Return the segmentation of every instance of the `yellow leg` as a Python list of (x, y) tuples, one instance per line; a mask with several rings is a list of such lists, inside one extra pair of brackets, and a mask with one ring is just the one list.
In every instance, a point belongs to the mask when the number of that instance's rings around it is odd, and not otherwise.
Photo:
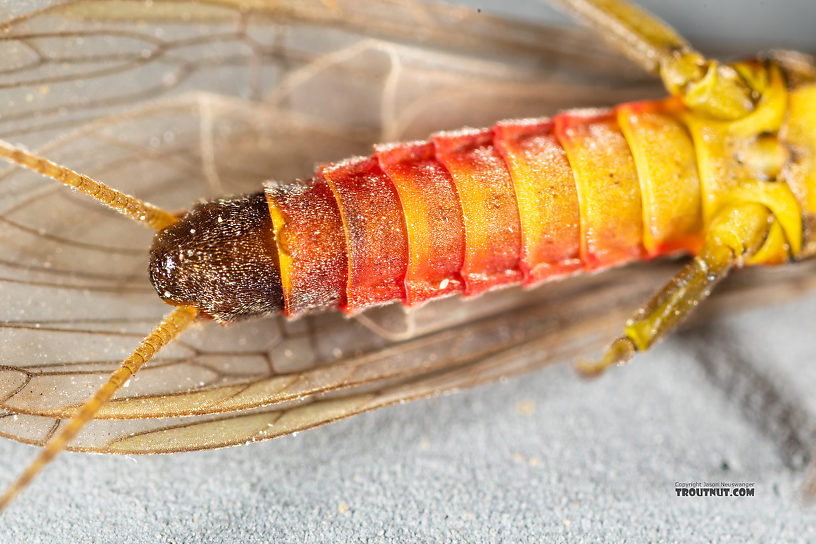
[(651, 14), (624, 0), (548, 0), (573, 14), (583, 22), (595, 30), (597, 34), (648, 71), (660, 75), (668, 91), (674, 95), (681, 96), (686, 106), (697, 112), (720, 119), (738, 119), (751, 112), (759, 99), (757, 89), (753, 88), (750, 79), (730, 66), (707, 59), (695, 50), (671, 27)]
[(743, 203), (723, 210), (712, 222), (700, 253), (674, 278), (626, 323), (623, 336), (615, 340), (598, 361), (585, 361), (577, 364), (578, 371), (587, 376), (596, 376), (610, 366), (627, 362), (638, 351), (644, 351), (670, 332), (703, 300), (708, 296), (714, 285), (727, 275), (728, 271), (735, 266), (741, 266), (745, 259), (756, 253), (766, 240), (774, 221), (773, 215), (765, 206), (754, 203)]

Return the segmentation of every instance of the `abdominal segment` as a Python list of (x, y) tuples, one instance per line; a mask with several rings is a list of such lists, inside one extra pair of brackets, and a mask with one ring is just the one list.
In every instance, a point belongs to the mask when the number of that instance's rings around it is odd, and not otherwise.
[(380, 166), (395, 186), (404, 215), (407, 240), (409, 250), (405, 280), (405, 300), (410, 305), (448, 294), (458, 293), (464, 291), (464, 283), (461, 277), (465, 247), (465, 229), (460, 201), (452, 177), (444, 165), (437, 160), (434, 145), (429, 142), (419, 142), (377, 147), (375, 154)]
[(353, 314), (368, 307), (394, 301), (412, 305), (450, 294), (474, 295), (503, 286), (536, 283), (585, 270), (595, 270), (668, 253), (697, 251), (701, 232), (700, 191), (693, 144), (681, 122), (677, 104), (672, 100), (626, 104), (615, 109), (570, 111), (548, 119), (504, 121), (489, 129), (438, 133), (428, 141), (379, 145), (372, 156), (320, 167), (313, 179), (301, 185), (268, 185), (265, 190), (279, 252), (286, 313), (292, 315), (333, 306)]

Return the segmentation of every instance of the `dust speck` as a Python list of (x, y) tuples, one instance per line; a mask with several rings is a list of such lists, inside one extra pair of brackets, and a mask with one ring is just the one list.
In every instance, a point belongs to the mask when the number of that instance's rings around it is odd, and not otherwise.
[(535, 411), (535, 404), (532, 398), (525, 398), (518, 402), (516, 406), (516, 409), (519, 414), (523, 416), (528, 416), (532, 415)]
[(528, 462), (531, 467), (535, 467), (538, 466), (539, 462), (539, 461), (537, 458), (533, 457), (531, 457)]

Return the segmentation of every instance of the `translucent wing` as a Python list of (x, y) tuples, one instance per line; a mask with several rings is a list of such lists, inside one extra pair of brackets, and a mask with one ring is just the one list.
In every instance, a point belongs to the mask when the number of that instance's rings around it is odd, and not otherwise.
[[(316, 163), (367, 152), (373, 142), (421, 137), (433, 130), (491, 123), (499, 118), (547, 114), (564, 107), (605, 104), (657, 94), (660, 90), (608, 49), (576, 31), (511, 24), (469, 11), (407, 2), (274, 2), (238, 5), (233, 2), (102, 2), (61, 3), (36, 11), (6, 15), (0, 59), (0, 138), (24, 143), (48, 157), (167, 208), (185, 208), (201, 197), (259, 190), (262, 180), (307, 177)], [(545, 286), (533, 292), (509, 290), (472, 301), (444, 300), (410, 312), (398, 306), (377, 309), (351, 321), (332, 313), (291, 321), (272, 319), (223, 328), (210, 324), (189, 332), (145, 368), (74, 442), (73, 449), (126, 453), (151, 453), (220, 447), (285, 434), (389, 404), (481, 383), (570, 357), (605, 340), (639, 300), (667, 277), (666, 267), (645, 267)], [(146, 272), (150, 233), (47, 181), (12, 167), (0, 174), (0, 390), (0, 435), (40, 444), (84, 401), (166, 310), (149, 285)], [(796, 270), (743, 280), (766, 292), (790, 273), (801, 279), (807, 274)], [(803, 279), (797, 288), (813, 287)]]
[[(399, 342), (365, 355), (358, 355), (309, 369), (212, 388), (195, 388), (168, 396), (122, 396), (103, 416), (117, 419), (93, 421), (73, 443), (71, 450), (131, 454), (180, 452), (242, 444), (262, 440), (309, 428), (388, 405), (434, 395), (509, 377), (584, 353), (599, 346), (617, 332), (620, 322), (633, 311), (632, 303), (653, 290), (672, 267), (663, 265), (658, 271), (642, 267), (574, 281), (558, 289), (541, 288), (544, 293), (495, 316)], [(732, 309), (741, 304), (777, 301), (816, 287), (816, 280), (803, 280), (815, 267), (808, 265), (795, 269), (744, 275), (725, 288), (699, 320), (727, 306)], [(60, 418), (9, 412), (0, 416), (0, 435), (35, 444), (43, 444), (60, 428)], [(218, 415), (176, 417), (191, 413), (191, 407), (200, 412), (226, 412)], [(241, 357), (236, 354), (232, 358), (240, 365)], [(789, 286), (780, 290), (776, 282)]]

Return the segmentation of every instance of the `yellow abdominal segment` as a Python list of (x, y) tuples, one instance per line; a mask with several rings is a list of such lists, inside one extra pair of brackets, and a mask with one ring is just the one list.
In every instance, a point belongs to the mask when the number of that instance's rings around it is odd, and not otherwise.
[(635, 161), (642, 196), (643, 228), (643, 244), (648, 257), (685, 250), (696, 253), (702, 241), (701, 190), (694, 147), (687, 130), (679, 117), (684, 108), (679, 100), (671, 98), (660, 102), (642, 102), (625, 104), (617, 108), (617, 120), (632, 152)]

